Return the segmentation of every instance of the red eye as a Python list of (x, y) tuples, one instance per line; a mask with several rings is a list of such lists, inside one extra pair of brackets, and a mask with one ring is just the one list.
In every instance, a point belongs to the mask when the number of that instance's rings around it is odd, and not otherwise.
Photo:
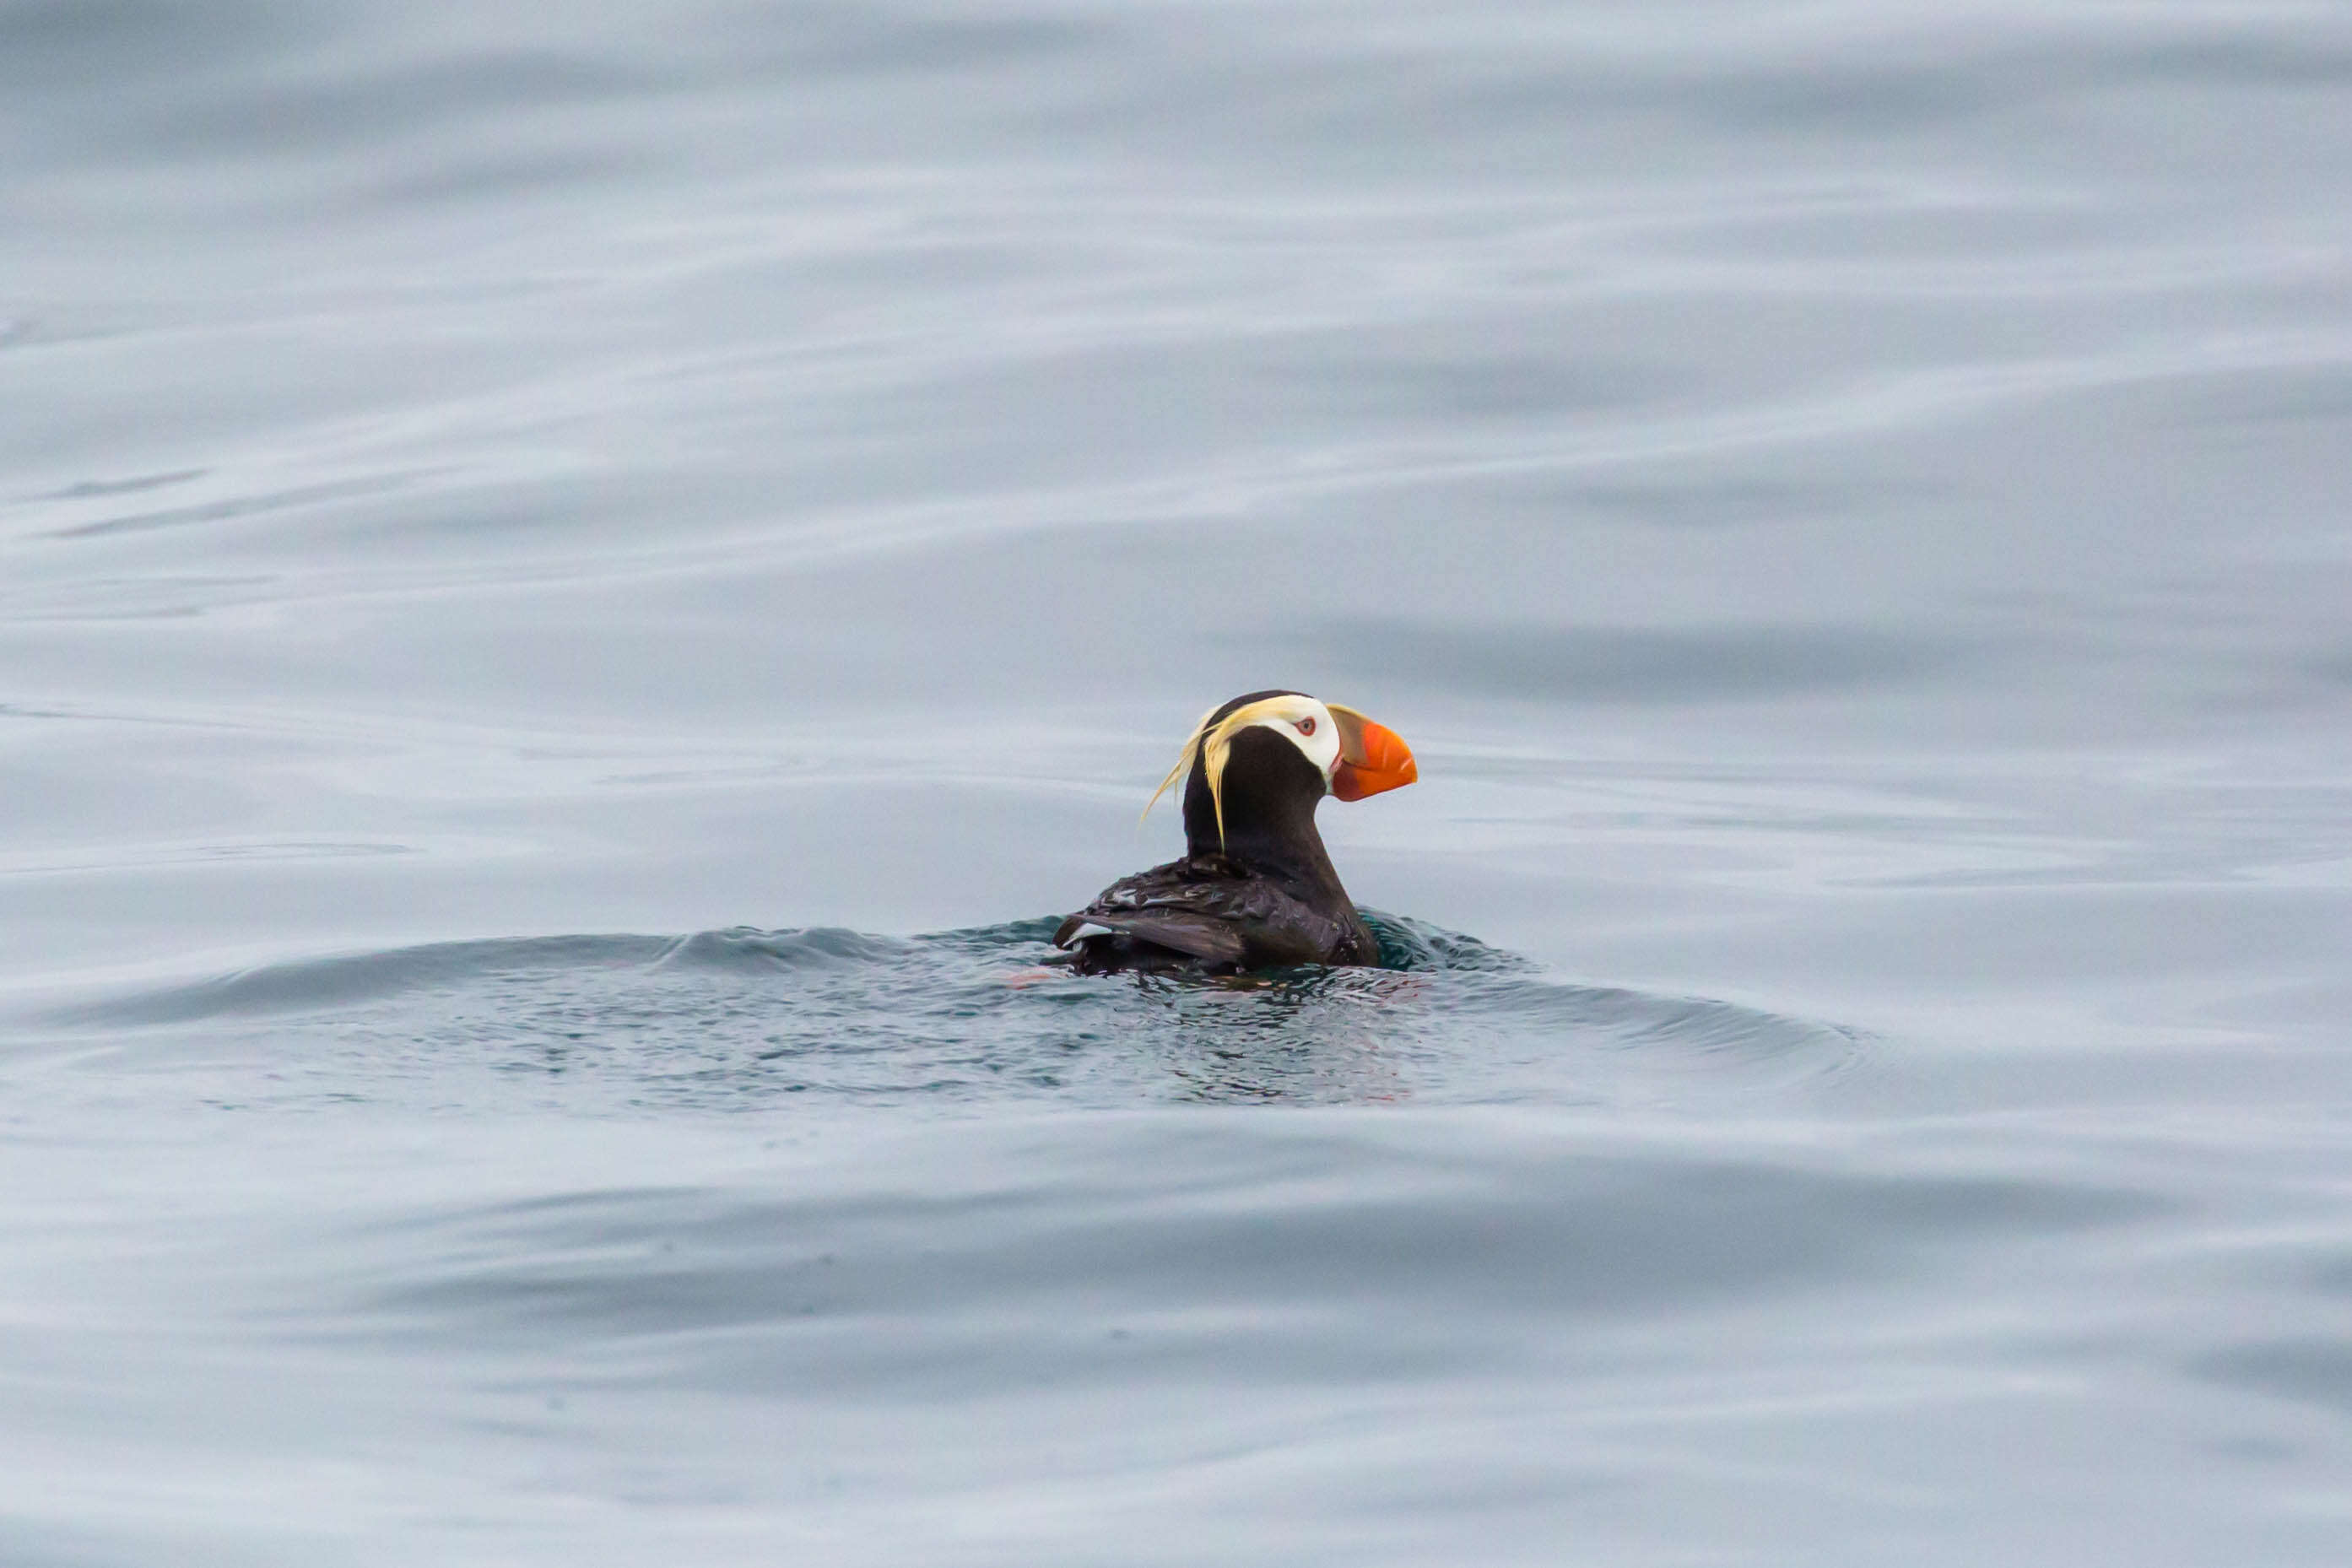
[(1312, 716), (1296, 721), (1296, 727), (1301, 734), (1310, 736), (1316, 732), (1317, 721)]

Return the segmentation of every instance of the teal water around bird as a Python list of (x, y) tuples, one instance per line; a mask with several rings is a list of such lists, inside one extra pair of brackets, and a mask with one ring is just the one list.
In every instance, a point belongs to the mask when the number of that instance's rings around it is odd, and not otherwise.
[(1864, 1048), (1856, 1031), (1730, 1004), (1559, 980), (1525, 958), (1422, 921), (1366, 910), (1383, 950), (1381, 968), (1303, 968), (1217, 981), (1084, 976), (1050, 967), (1052, 919), (900, 938), (836, 929), (711, 931), (681, 937), (612, 934), (466, 942), (275, 963), (79, 1005), (40, 1020), (67, 1042), (110, 1039), (110, 1075), (174, 1057), (188, 1041), (268, 1078), (234, 1092), (247, 1104), (462, 1102), (485, 1112), (520, 1103), (604, 1114), (771, 1108), (790, 1097), (964, 1114), (1002, 1107), (1118, 1107), (1181, 1101), (1647, 1104), (1735, 1100), (1841, 1070)]

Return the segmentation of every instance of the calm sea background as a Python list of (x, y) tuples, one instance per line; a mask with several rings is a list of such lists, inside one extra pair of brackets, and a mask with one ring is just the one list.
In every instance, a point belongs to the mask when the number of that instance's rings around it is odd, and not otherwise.
[[(0, 0), (0, 1563), (15, 1568), (204, 1564), (1327, 1564), (2279, 1565), (2352, 1563), (2352, 22), (2342, 5), (1092, 3), (715, 5)], [(1424, 782), (1322, 818), (1352, 893), (1386, 912), (1408, 966), (1239, 991), (1006, 977), (1042, 952), (1037, 921), (1177, 847), (1172, 815), (1135, 816), (1202, 709), (1276, 684), (1360, 706), (1413, 743)]]

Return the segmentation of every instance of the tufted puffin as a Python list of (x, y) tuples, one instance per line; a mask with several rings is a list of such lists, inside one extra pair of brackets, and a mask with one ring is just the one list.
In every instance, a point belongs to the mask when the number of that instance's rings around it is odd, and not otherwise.
[(1418, 777), (1413, 757), (1396, 734), (1351, 710), (1293, 691), (1267, 689), (1235, 698), (1206, 714), (1187, 741), (1178, 763), (1152, 796), (1152, 805), (1190, 769), (1182, 801), (1187, 844), (1184, 858), (1122, 879), (1061, 923), (1053, 939), (1081, 974), (1127, 970), (1213, 975), (1297, 964), (1367, 965), (1379, 962), (1378, 945), (1341, 885), (1314, 824), (1315, 810), (1326, 794), (1350, 801), (1411, 784)]

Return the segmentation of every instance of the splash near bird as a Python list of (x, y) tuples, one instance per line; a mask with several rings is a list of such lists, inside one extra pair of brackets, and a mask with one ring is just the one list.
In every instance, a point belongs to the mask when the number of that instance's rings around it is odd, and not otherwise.
[(1268, 689), (1233, 699), (1202, 718), (1152, 802), (1190, 772), (1182, 799), (1187, 847), (1182, 858), (1124, 878), (1062, 922), (1053, 939), (1081, 974), (1123, 971), (1217, 974), (1300, 964), (1369, 965), (1379, 962), (1378, 945), (1339, 881), (1314, 823), (1315, 810), (1327, 794), (1350, 802), (1415, 782), (1418, 769), (1410, 750), (1394, 733), (1352, 710), (1294, 691)]

